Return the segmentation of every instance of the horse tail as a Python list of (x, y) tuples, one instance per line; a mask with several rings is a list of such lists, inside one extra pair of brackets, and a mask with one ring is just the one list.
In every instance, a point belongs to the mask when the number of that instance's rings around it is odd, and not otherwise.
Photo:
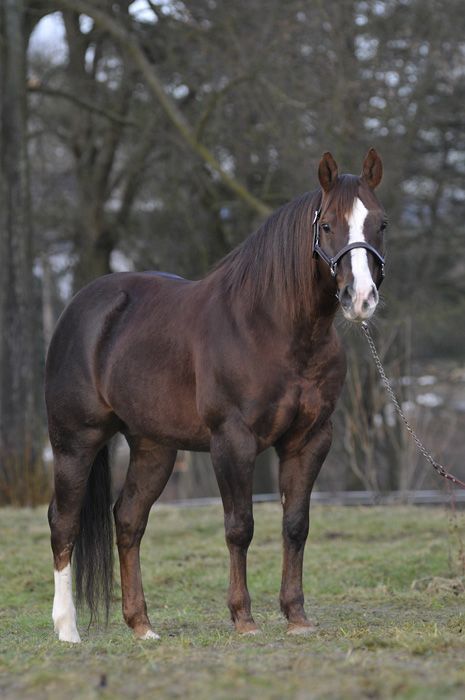
[(73, 552), (76, 598), (79, 607), (85, 602), (90, 610), (90, 625), (93, 620), (98, 620), (100, 607), (104, 608), (106, 625), (108, 621), (113, 588), (113, 523), (111, 491), (111, 478), (108, 446), (104, 446), (98, 453), (93, 463), (88, 480), (80, 517), (80, 526)]

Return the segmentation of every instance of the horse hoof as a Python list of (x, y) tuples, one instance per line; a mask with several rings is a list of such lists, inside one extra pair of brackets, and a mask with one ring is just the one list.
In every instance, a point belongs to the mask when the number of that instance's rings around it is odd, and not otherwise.
[(243, 623), (236, 624), (236, 631), (242, 636), (254, 636), (260, 634), (261, 631), (254, 622), (247, 622)]
[(155, 632), (154, 631), (149, 629), (145, 633), (136, 635), (137, 638), (141, 640), (146, 640), (151, 639), (156, 640), (160, 640), (160, 635), (159, 635)]
[(311, 622), (306, 623), (289, 623), (287, 630), (287, 634), (290, 635), (301, 636), (308, 635), (312, 634), (318, 630), (315, 624)]
[(256, 629), (250, 629), (245, 631), (241, 631), (238, 633), (242, 636), (256, 636), (261, 634), (261, 630), (258, 628), (254, 628)]
[(60, 631), (58, 635), (59, 641), (67, 642), (70, 643), (77, 644), (81, 642), (80, 636), (77, 630), (69, 629), (71, 630), (66, 630)]

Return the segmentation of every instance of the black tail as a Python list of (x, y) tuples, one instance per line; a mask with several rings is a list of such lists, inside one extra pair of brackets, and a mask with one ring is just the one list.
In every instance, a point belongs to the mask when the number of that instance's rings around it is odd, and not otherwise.
[(86, 602), (90, 611), (90, 625), (93, 620), (98, 620), (100, 606), (104, 607), (106, 624), (108, 620), (113, 588), (113, 516), (111, 506), (111, 481), (108, 446), (104, 446), (97, 455), (91, 469), (80, 517), (80, 530), (74, 546), (73, 556), (76, 595), (78, 606)]

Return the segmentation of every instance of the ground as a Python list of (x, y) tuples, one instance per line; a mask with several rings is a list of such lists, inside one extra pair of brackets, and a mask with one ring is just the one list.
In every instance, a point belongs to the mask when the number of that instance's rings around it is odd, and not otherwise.
[(152, 512), (142, 551), (145, 589), (152, 619), (161, 641), (136, 642), (122, 621), (118, 587), (109, 628), (86, 630), (85, 614), (78, 623), (84, 640), (79, 647), (56, 641), (51, 625), (52, 573), (45, 509), (0, 510), (0, 696), (20, 700), (50, 698), (176, 698), (217, 699), (290, 698), (303, 699), (417, 698), (423, 700), (465, 697), (465, 599), (461, 566), (461, 532), (465, 532), (464, 515), (451, 516), (451, 510), (407, 507), (353, 508), (314, 506), (305, 564), (305, 586), (308, 612), (319, 624), (318, 631), (307, 638), (288, 637), (277, 604), (280, 575), (280, 511), (278, 504), (255, 506), (255, 536), (249, 559), (249, 586), (253, 598), (255, 617), (264, 632), (257, 638), (240, 638), (232, 631), (225, 606), (228, 569), (220, 507), (182, 509), (163, 505)]

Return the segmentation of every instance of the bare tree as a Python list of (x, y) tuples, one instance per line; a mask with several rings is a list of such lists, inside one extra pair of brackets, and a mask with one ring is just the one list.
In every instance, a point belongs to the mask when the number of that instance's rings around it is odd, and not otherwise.
[(15, 487), (21, 489), (20, 476), (30, 470), (39, 458), (41, 430), (41, 421), (38, 415), (37, 348), (37, 331), (39, 326), (34, 313), (35, 300), (32, 267), (32, 235), (27, 148), (26, 58), (26, 43), (24, 6), (22, 0), (5, 0), (0, 7), (0, 38), (1, 42), (0, 81), (2, 95), (0, 141), (0, 404), (0, 468), (2, 488), (12, 488), (11, 480), (16, 479)]

